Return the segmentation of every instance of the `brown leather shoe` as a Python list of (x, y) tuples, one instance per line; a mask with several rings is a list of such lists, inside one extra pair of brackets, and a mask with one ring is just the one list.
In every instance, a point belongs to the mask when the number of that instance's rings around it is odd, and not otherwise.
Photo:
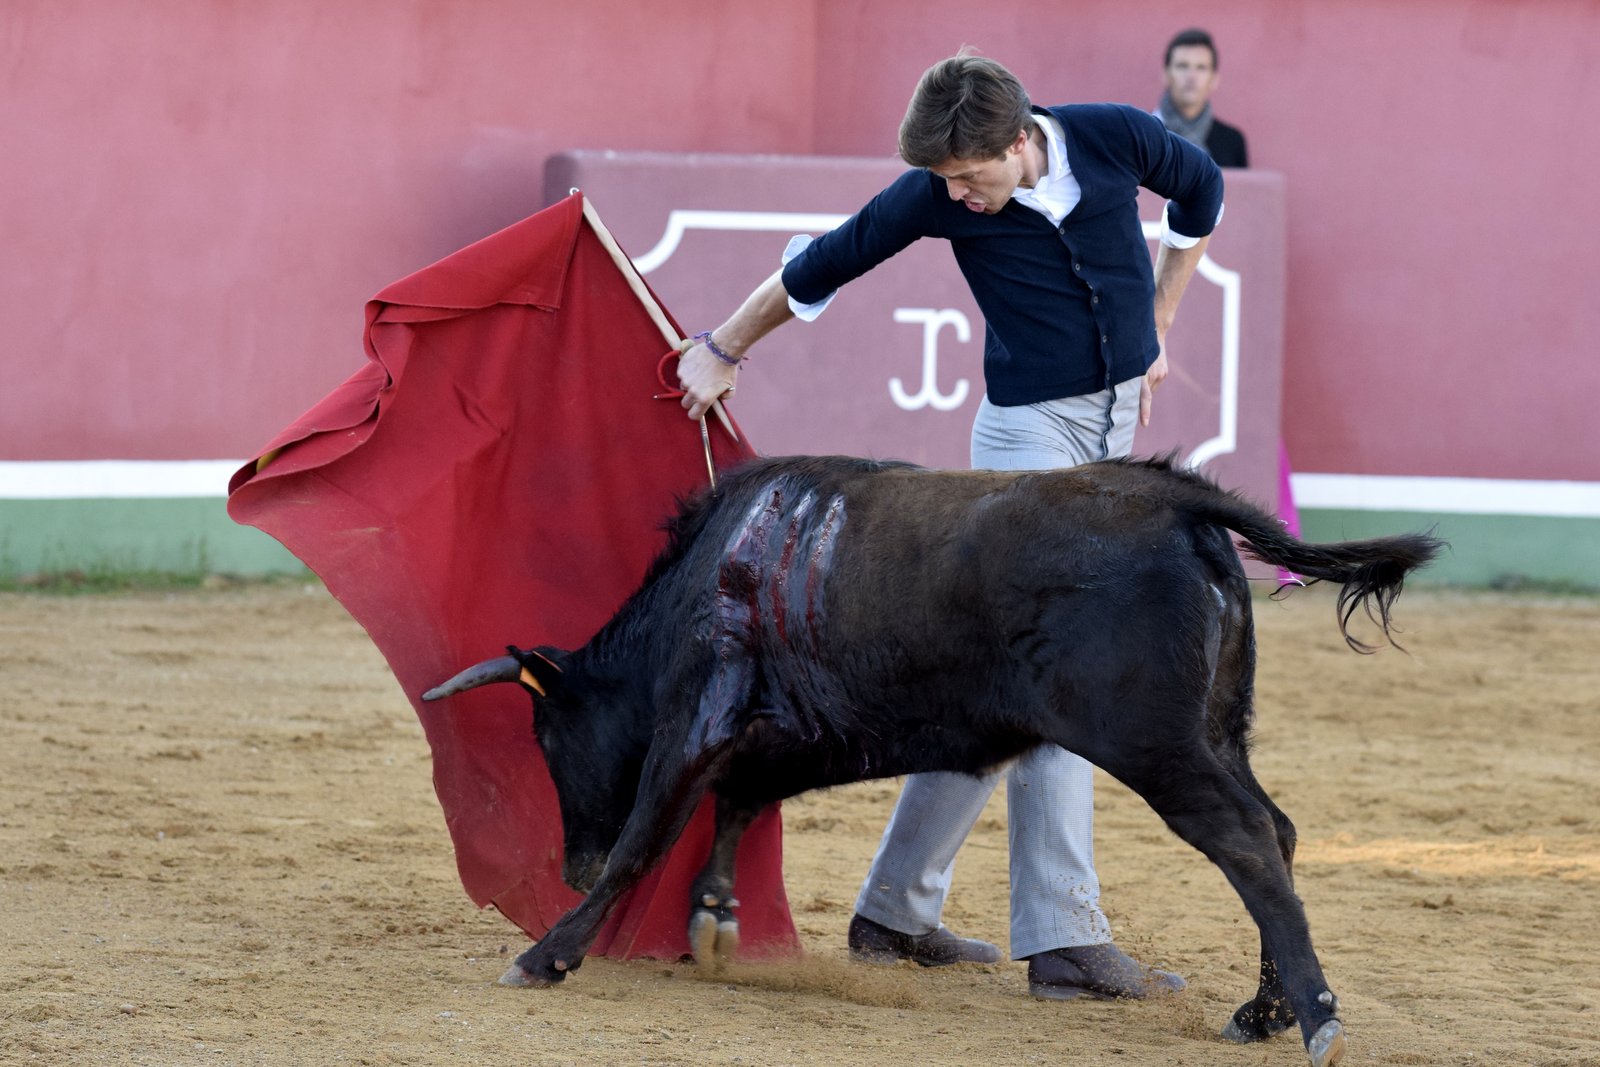
[(959, 963), (998, 963), (1002, 956), (997, 946), (981, 940), (960, 938), (942, 925), (928, 934), (912, 935), (893, 930), (857, 914), (852, 918), (847, 935), (850, 956), (853, 960), (881, 964), (892, 964), (902, 960), (911, 960), (925, 967), (941, 966)]
[(1112, 943), (1065, 948), (1037, 954), (1028, 958), (1029, 991), (1034, 996), (1048, 999), (1069, 1000), (1082, 996), (1097, 999), (1141, 999), (1152, 996), (1173, 994), (1184, 989), (1187, 983), (1179, 976), (1147, 966), (1129, 957)]

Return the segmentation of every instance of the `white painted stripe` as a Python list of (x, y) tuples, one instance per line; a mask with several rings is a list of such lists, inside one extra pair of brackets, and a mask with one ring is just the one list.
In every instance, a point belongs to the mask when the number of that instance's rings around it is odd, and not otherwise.
[(658, 268), (673, 255), (688, 230), (695, 229), (754, 232), (820, 233), (834, 229), (850, 217), (842, 214), (783, 212), (764, 212), (674, 209), (669, 213), (666, 230), (655, 246), (643, 254), (631, 258), (640, 274), (647, 274)]
[(0, 461), (0, 499), (38, 499), (225, 498), (230, 477), (247, 461), (234, 460), (149, 461), (115, 460), (72, 461)]
[(1600, 518), (1600, 482), (1534, 481), (1436, 477), (1412, 477), (1298, 473), (1291, 475), (1291, 486), (1297, 508), (1584, 518)]
[[(1290, 478), (1296, 504), (1299, 508), (1589, 518), (1600, 518), (1600, 482), (1543, 481), (1296, 473)], [(0, 461), (0, 499), (111, 499), (224, 498), (231, 475), (247, 461), (239, 460), (154, 461), (103, 460), (89, 461)]]

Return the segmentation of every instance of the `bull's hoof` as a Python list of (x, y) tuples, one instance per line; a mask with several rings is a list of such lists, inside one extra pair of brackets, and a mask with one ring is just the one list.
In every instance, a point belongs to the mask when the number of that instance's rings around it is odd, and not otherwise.
[(697, 967), (716, 974), (737, 952), (740, 940), (739, 922), (725, 909), (698, 908), (691, 914), (688, 930), (690, 945)]
[(1266, 1040), (1278, 1035), (1288, 1028), (1287, 1024), (1273, 1023), (1263, 1029), (1258, 1029), (1242, 1026), (1233, 1018), (1221, 1029), (1221, 1036), (1228, 1041), (1239, 1044), (1248, 1044)]
[(547, 985), (551, 983), (525, 970), (520, 965), (514, 964), (498, 978), (498, 984), (511, 987), (537, 987)]
[(1254, 1001), (1239, 1008), (1221, 1030), (1221, 1035), (1224, 1039), (1239, 1044), (1247, 1044), (1267, 1040), (1285, 1031), (1293, 1021), (1293, 1015), (1285, 1003), (1270, 1013), (1259, 1009)]
[(1315, 1032), (1306, 1045), (1312, 1067), (1333, 1067), (1344, 1056), (1346, 1044), (1342, 1024), (1338, 1019), (1330, 1019)]
[(497, 980), (500, 985), (515, 987), (547, 987), (563, 981), (567, 975), (575, 966), (569, 967), (565, 960), (557, 960), (548, 965), (544, 965), (535, 960), (528, 960), (526, 952)]

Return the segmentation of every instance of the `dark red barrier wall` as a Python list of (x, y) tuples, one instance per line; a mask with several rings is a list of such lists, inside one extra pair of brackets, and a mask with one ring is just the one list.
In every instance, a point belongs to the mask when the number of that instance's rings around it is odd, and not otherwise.
[(1162, 44), (1176, 29), (1202, 19), (1222, 44), (1219, 113), (1247, 131), (1256, 163), (1288, 176), (1287, 438), (1300, 470), (1595, 481), (1600, 463), (1590, 409), (1600, 390), (1600, 303), (1587, 264), (1600, 210), (1586, 183), (1600, 168), (1600, 76), (1593, 61), (1600, 7), (1589, 0), (1387, 0), (1156, 2), (1009, 3), (693, 0), (670, 4), (346, 0), (336, 4), (199, 0), (133, 5), (16, 0), (0, 7), (0, 312), (8, 380), (0, 395), (0, 453), (11, 459), (236, 457), (248, 453), (355, 364), (363, 301), (388, 282), (542, 206), (541, 165), (569, 147), (888, 156), (911, 84), (928, 63), (968, 42), (1014, 66), (1040, 100), (1111, 99), (1155, 106)]
[(558, 3), (341, 0), (335, 3), (199, 1), (133, 4), (17, 0), (0, 5), (0, 322), (8, 380), (0, 390), (0, 459), (236, 458), (250, 453), (360, 364), (363, 304), (384, 285), (540, 208), (546, 157), (574, 146), (772, 151), (811, 148), (815, 33), (810, 5), (690, 0), (652, 7), (625, 0)]

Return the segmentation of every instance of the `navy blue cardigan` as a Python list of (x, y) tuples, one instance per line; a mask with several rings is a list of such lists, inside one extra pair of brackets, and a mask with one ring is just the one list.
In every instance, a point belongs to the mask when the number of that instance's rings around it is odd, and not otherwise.
[(1011, 200), (995, 215), (977, 214), (949, 197), (944, 180), (921, 168), (908, 171), (837, 229), (820, 237), (783, 269), (783, 284), (800, 303), (813, 303), (925, 236), (947, 239), (986, 321), (984, 368), (989, 399), (997, 405), (1011, 406), (1091, 393), (1142, 375), (1159, 354), (1153, 315), (1154, 277), (1135, 202), (1140, 185), (1168, 198), (1168, 223), (1176, 233), (1198, 238), (1211, 234), (1223, 198), (1223, 176), (1205, 152), (1170, 133), (1151, 114), (1125, 105), (1095, 104), (1047, 108), (1063, 127), (1069, 164), (1083, 197), (1057, 230), (1042, 213)]

